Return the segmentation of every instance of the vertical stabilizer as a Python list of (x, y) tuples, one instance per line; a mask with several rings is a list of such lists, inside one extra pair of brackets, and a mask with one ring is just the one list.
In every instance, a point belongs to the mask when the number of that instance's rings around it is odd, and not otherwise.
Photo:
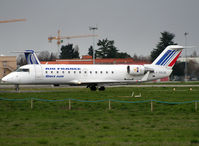
[(39, 60), (36, 55), (34, 51), (32, 50), (27, 50), (24, 52), (26, 60), (28, 64), (40, 64)]
[(184, 46), (174, 45), (169, 45), (171, 46), (167, 46), (165, 50), (158, 56), (152, 64), (155, 65), (161, 66), (170, 67), (172, 68), (180, 55), (182, 51), (183, 47)]

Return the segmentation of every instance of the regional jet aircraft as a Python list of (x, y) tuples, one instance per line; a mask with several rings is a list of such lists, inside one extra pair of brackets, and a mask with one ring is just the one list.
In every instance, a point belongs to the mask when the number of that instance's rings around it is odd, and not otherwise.
[(180, 55), (182, 51), (183, 47), (178, 45), (171, 45), (166, 48), (155, 60), (152, 64), (136, 65), (99, 65), (95, 64), (91, 65), (77, 65), (69, 64), (71, 65), (63, 64), (40, 64), (40, 63), (34, 51), (32, 50), (26, 50), (25, 53), (26, 59), (29, 64), (22, 66), (15, 71), (9, 74), (2, 79), (3, 83), (4, 82), (20, 85), (18, 84), (52, 84), (57, 85), (61, 84), (78, 85), (85, 85), (93, 91), (98, 89), (101, 91), (105, 90), (105, 85), (112, 84), (132, 84), (142, 82), (150, 81), (162, 78), (167, 77), (171, 74), (172, 68)]

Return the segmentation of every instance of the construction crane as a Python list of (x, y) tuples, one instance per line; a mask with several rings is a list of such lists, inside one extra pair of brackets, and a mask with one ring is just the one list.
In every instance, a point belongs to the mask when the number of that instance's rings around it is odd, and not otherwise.
[(0, 23), (10, 23), (15, 22), (26, 21), (26, 19), (11, 19), (9, 20), (1, 20)]
[(53, 36), (48, 37), (48, 41), (51, 42), (53, 41), (51, 40), (57, 40), (58, 50), (59, 48), (59, 46), (62, 42), (63, 44), (63, 39), (68, 39), (66, 40), (77, 38), (83, 38), (92, 37), (96, 37), (99, 35), (92, 35), (88, 34), (90, 35), (85, 35), (71, 36), (61, 36), (60, 34), (60, 30), (58, 30), (58, 34), (57, 37), (53, 37)]

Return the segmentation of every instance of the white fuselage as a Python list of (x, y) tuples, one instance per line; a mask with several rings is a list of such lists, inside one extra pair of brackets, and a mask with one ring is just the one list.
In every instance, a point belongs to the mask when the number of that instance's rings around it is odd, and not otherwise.
[[(4, 81), (9, 83), (18, 84), (78, 84), (76, 85), (85, 84), (100, 84), (121, 83), (130, 84), (138, 82), (150, 81), (153, 80), (166, 77), (170, 75), (173, 69), (169, 68), (163, 67), (150, 64), (148, 65), (52, 65), (30, 64), (21, 67), (16, 71), (11, 73), (2, 79)], [(130, 67), (130, 72), (129, 70)]]
[(32, 50), (27, 50), (24, 52), (28, 65), (23, 66), (16, 70), (16, 71), (9, 74), (2, 79), (3, 82), (11, 83), (16, 84), (52, 84), (56, 85), (60, 84), (87, 85), (90, 89), (94, 91), (97, 89), (96, 86), (100, 86), (99, 90), (103, 91), (105, 89), (104, 85), (109, 84), (132, 84), (138, 82), (144, 82), (158, 79), (162, 78), (167, 77), (171, 74), (172, 68), (180, 55), (182, 51), (183, 47), (176, 45), (171, 45), (166, 47), (158, 57), (151, 64), (143, 65), (75, 65), (69, 64), (71, 65), (61, 64), (63, 65), (54, 64), (50, 65), (46, 64), (41, 65), (34, 51)]

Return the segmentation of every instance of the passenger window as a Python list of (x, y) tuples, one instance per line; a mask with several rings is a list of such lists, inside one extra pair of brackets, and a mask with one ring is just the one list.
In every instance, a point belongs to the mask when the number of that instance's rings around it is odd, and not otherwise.
[(53, 73), (53, 71), (50, 72)]
[(74, 75), (76, 72), (77, 71), (74, 71)]
[(68, 71), (68, 74), (70, 74), (70, 71)]
[(87, 72), (88, 71), (84, 71), (85, 75)]
[(81, 74), (81, 71), (79, 71), (79, 74)]
[(48, 73), (48, 71), (45, 72)]
[(59, 71), (56, 72), (59, 73)]
[(108, 71), (106, 71), (106, 74), (108, 74)]
[(61, 72), (64, 74), (64, 71)]
[(104, 72), (100, 71), (101, 74)]
[(97, 71), (94, 72), (97, 74)]
[(112, 75), (114, 72), (115, 71), (112, 71)]
[(92, 71), (90, 71), (90, 74), (92, 74)]

